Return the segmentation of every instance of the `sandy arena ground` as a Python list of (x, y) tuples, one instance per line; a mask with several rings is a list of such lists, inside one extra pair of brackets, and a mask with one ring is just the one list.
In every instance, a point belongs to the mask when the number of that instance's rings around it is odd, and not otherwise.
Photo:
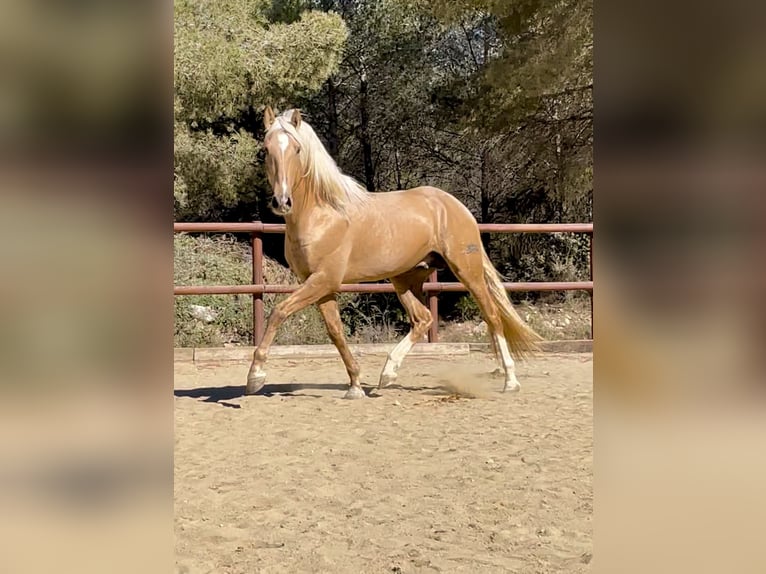
[[(214, 364), (176, 363), (175, 516), (177, 573), (343, 573), (576, 573), (589, 571), (592, 548), (592, 354), (548, 355), (517, 365), (522, 391), (516, 394), (501, 395), (502, 380), (488, 374), (496, 366), (488, 356), (479, 353), (451, 358), (412, 357), (403, 364), (397, 385), (358, 401), (344, 401), (346, 374), (339, 359), (275, 359), (269, 362), (266, 396), (242, 397), (248, 364), (234, 362)], [(375, 384), (385, 357), (369, 357), (362, 360), (362, 383)]]

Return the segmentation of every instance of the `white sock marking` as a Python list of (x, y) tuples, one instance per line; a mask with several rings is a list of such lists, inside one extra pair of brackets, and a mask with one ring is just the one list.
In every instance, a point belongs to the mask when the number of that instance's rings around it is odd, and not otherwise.
[(511, 355), (509, 347), (505, 338), (501, 335), (495, 335), (495, 339), (499, 352), (500, 350), (501, 359), (505, 375), (506, 386), (513, 387), (520, 386), (515, 375), (515, 365)]
[(410, 331), (395, 347), (390, 353), (383, 370), (382, 375), (391, 376), (395, 376), (404, 359), (414, 345), (415, 343), (412, 339), (412, 331)]

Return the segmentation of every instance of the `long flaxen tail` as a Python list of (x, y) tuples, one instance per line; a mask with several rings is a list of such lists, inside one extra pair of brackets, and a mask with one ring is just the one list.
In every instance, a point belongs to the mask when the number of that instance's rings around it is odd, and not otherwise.
[[(484, 250), (482, 248), (484, 277), (493, 301), (496, 305), (502, 320), (503, 330), (503, 335), (515, 358), (523, 358), (540, 350), (539, 344), (543, 338), (526, 324), (512, 305), (503, 284), (502, 279)], [(494, 339), (492, 339), (493, 350), (497, 353)]]

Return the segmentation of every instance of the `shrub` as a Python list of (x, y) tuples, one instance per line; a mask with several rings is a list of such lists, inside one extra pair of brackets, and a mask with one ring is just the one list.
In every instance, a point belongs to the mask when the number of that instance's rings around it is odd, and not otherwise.
[[(253, 345), (252, 297), (248, 295), (186, 295), (175, 297), (175, 326), (174, 345), (181, 347), (220, 346), (230, 344)], [(204, 236), (193, 236), (186, 234), (176, 234), (174, 240), (174, 284), (179, 285), (224, 285), (247, 284), (251, 282), (252, 256), (250, 246), (228, 235)], [(321, 314), (314, 305), (289, 318), (278, 331), (275, 343), (280, 344), (314, 344), (330, 342)], [(371, 336), (373, 321), (356, 308), (358, 296), (350, 293), (339, 296), (339, 302), (347, 334), (352, 334), (355, 324), (365, 328), (366, 336)], [(297, 279), (289, 270), (268, 257), (264, 257), (264, 281), (270, 284), (298, 284)], [(264, 297), (265, 314), (269, 315), (275, 304), (286, 295), (267, 293)]]

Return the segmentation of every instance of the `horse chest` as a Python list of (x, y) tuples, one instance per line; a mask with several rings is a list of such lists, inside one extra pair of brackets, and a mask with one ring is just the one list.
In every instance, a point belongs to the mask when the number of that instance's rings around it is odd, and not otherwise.
[(334, 266), (342, 263), (348, 249), (343, 247), (348, 226), (347, 222), (341, 219), (334, 212), (322, 210), (310, 215), (301, 221), (288, 224), (285, 237), (285, 256), (291, 268), (301, 280), (329, 265)]
[(304, 279), (308, 274), (308, 261), (305, 253), (295, 241), (291, 241), (289, 237), (286, 237), (285, 246), (285, 257), (291, 269), (300, 279)]
[(309, 238), (291, 237), (288, 235), (285, 242), (285, 255), (288, 263), (295, 274), (303, 281), (310, 275), (317, 270), (322, 259), (317, 253), (322, 253), (315, 241), (311, 241)]

